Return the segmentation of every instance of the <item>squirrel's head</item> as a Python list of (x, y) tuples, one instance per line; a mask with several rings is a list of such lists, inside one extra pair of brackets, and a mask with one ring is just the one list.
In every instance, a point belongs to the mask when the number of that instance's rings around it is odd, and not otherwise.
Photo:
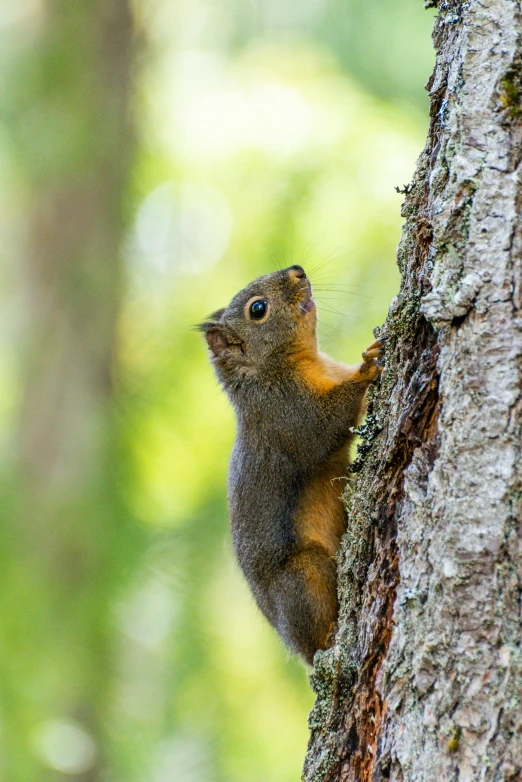
[(311, 293), (311, 285), (302, 267), (296, 265), (256, 279), (236, 295), (227, 307), (214, 312), (207, 320), (198, 327), (205, 335), (213, 364), (221, 381), (227, 386), (239, 385), (245, 377), (256, 375), (264, 370), (276, 369), (284, 365), (288, 359), (297, 353), (316, 349), (316, 310)]

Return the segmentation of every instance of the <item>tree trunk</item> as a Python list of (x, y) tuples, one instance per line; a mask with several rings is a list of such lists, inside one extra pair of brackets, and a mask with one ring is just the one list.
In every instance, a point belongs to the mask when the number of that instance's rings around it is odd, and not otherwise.
[(429, 84), (431, 119), (427, 142), (404, 202), (405, 225), (397, 256), (403, 280), (381, 333), (387, 334), (387, 373), (370, 400), (362, 445), (347, 499), (349, 526), (339, 556), (340, 621), (335, 647), (318, 656), (311, 680), (318, 697), (310, 717), (311, 737), (303, 778), (308, 781), (424, 780), (522, 780), (522, 439), (521, 357), (522, 353), (522, 252), (520, 163), (522, 150), (522, 16), (519, 0), (441, 0), (433, 34), (438, 58)]

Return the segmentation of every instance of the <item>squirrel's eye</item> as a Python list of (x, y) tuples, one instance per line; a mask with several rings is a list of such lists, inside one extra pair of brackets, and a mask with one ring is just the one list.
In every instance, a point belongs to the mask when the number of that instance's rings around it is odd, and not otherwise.
[(258, 320), (262, 319), (265, 315), (267, 311), (267, 300), (255, 300), (250, 306), (249, 311), (250, 317), (254, 320)]

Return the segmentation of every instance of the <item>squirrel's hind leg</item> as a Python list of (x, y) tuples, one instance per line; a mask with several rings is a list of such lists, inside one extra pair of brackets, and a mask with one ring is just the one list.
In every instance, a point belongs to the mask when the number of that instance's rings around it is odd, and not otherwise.
[(316, 650), (329, 648), (332, 638), (332, 632), (337, 619), (338, 607), (336, 580), (336, 560), (319, 544), (310, 544), (292, 557), (273, 585), (272, 596), (277, 605), (276, 629), (293, 651), (301, 655), (311, 666)]

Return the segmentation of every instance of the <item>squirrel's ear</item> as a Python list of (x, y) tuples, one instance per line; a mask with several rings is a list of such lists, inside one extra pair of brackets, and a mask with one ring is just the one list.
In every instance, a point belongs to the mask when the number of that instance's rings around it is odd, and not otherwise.
[(216, 357), (222, 357), (228, 351), (232, 349), (240, 349), (240, 345), (237, 338), (228, 328), (221, 324), (213, 321), (208, 321), (198, 325), (197, 329), (204, 333), (209, 348)]
[(205, 332), (205, 335), (208, 346), (212, 352), (217, 357), (222, 357), (227, 349), (231, 346), (224, 331), (220, 328), (212, 328)]

